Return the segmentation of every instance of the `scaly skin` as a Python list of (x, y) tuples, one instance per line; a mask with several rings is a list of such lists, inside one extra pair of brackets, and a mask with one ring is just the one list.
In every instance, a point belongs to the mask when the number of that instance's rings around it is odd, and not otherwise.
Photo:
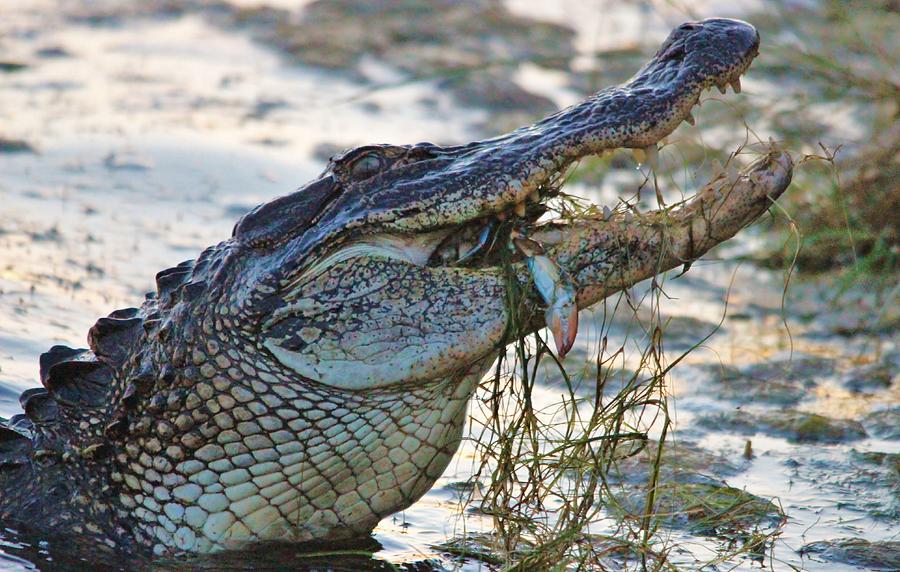
[(758, 52), (758, 35), (748, 24), (730, 20), (711, 20), (681, 25), (633, 79), (532, 125), (495, 139), (447, 148), (429, 144), (364, 146), (333, 158), (323, 175), (299, 191), (257, 207), (236, 225), (233, 236), (191, 261), (157, 275), (158, 289), (139, 309), (120, 310), (99, 321), (89, 333), (90, 351), (56, 347), (42, 357), (42, 387), (22, 394), (25, 412), (0, 428), (0, 519), (42, 534), (87, 537), (119, 550), (211, 552), (262, 540), (339, 539), (368, 534), (381, 518), (413, 504), (442, 474), (461, 440), (467, 400), (507, 339), (543, 327), (543, 304), (520, 257), (512, 267), (528, 297), (523, 331), (510, 331), (505, 271), (496, 249), (484, 248), (463, 264), (453, 262), (467, 240), (500, 214), (495, 243), (505, 245), (514, 229), (535, 239), (571, 279), (579, 307), (586, 307), (643, 279), (695, 259), (760, 216), (790, 183), (791, 159), (776, 150), (739, 176), (712, 181), (691, 203), (673, 212), (607, 220), (587, 218), (563, 224), (537, 224), (558, 174), (581, 157), (617, 147), (645, 148), (667, 135), (686, 119), (704, 88), (733, 84)]

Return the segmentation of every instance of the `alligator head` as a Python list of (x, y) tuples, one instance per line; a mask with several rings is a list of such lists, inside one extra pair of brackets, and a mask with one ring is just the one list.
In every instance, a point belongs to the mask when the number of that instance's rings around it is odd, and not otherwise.
[[(479, 234), (496, 247), (509, 244), (509, 233), (532, 235), (567, 166), (583, 157), (624, 146), (655, 155), (657, 142), (684, 121), (706, 87), (736, 85), (758, 51), (759, 36), (751, 26), (728, 19), (684, 24), (672, 33), (652, 60), (625, 85), (605, 91), (533, 125), (490, 140), (449, 147), (430, 144), (364, 146), (333, 157), (326, 171), (316, 180), (292, 194), (257, 208), (238, 223), (233, 236), (246, 254), (235, 272), (248, 276), (241, 312), (260, 323), (254, 334), (280, 363), (305, 377), (337, 388), (359, 390), (434, 379), (434, 373), (458, 370), (498, 345), (507, 319), (481, 310), (501, 306), (504, 296), (495, 289), (499, 273), (497, 249), (471, 250)], [(365, 283), (374, 290), (355, 299), (351, 327), (343, 320), (322, 319), (309, 305), (330, 311), (343, 306), (350, 292), (334, 287), (329, 280), (374, 264), (380, 267)], [(424, 296), (401, 296), (400, 306), (384, 307), (385, 297), (372, 282), (395, 285), (402, 275), (410, 287), (427, 288)], [(450, 306), (442, 301), (462, 298), (471, 303)], [(572, 332), (557, 332), (568, 340), (559, 347), (570, 345)]]
[[(256, 541), (342, 538), (369, 533), (381, 518), (413, 504), (443, 472), (461, 440), (467, 402), (477, 383), (510, 337), (539, 330), (549, 315), (561, 354), (570, 346), (576, 329), (555, 288), (571, 294), (570, 307), (582, 308), (654, 274), (694, 260), (762, 214), (790, 183), (791, 158), (774, 150), (740, 175), (716, 179), (680, 210), (634, 216), (583, 217), (562, 223), (545, 222), (544, 216), (568, 166), (586, 156), (625, 146), (654, 155), (657, 142), (686, 120), (705, 88), (735, 86), (757, 53), (759, 38), (753, 26), (734, 20), (714, 19), (684, 24), (673, 31), (650, 62), (624, 85), (606, 90), (530, 126), (490, 140), (445, 147), (432, 144), (364, 146), (336, 155), (318, 178), (297, 191), (260, 206), (237, 222), (232, 237), (192, 261), (158, 274), (158, 292), (140, 310), (118, 311), (91, 330), (91, 352), (56, 348), (42, 359), (44, 386), (24, 399), (29, 418), (16, 421), (21, 432), (30, 431), (51, 465), (56, 452), (74, 464), (66, 494), (74, 498), (98, 486), (108, 499), (91, 510), (104, 516), (104, 538), (126, 538), (160, 552), (217, 550)], [(507, 295), (511, 275), (527, 296), (519, 331), (513, 331)], [(0, 516), (14, 514), (15, 502), (0, 501)], [(84, 519), (76, 508), (57, 522)], [(36, 493), (25, 483), (19, 496)]]

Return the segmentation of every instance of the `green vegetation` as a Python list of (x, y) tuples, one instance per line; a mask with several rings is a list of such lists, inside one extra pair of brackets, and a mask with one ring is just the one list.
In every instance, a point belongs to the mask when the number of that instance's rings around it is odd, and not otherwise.
[[(898, 268), (897, 214), (900, 210), (900, 130), (897, 123), (900, 116), (900, 52), (897, 48), (896, 30), (900, 28), (900, 15), (892, 2), (828, 0), (807, 5), (771, 3), (765, 11), (750, 18), (771, 39), (754, 70), (779, 83), (779, 104), (773, 126), (786, 146), (826, 160), (808, 162), (798, 173), (784, 206), (803, 236), (803, 245), (796, 260), (800, 270), (814, 272), (840, 268), (849, 279), (894, 282)], [(768, 262), (780, 267), (794, 259), (792, 246), (773, 252)], [(780, 218), (775, 229), (788, 234), (792, 223)]]
[(701, 426), (748, 434), (754, 434), (758, 432), (784, 437), (791, 441), (798, 442), (837, 443), (855, 440), (866, 437), (866, 432), (861, 424), (852, 420), (833, 419), (817, 414), (793, 410), (781, 410), (756, 414), (742, 411), (729, 412), (703, 416), (698, 421)]
[(779, 507), (770, 501), (736, 488), (725, 485), (705, 483), (677, 483), (671, 482), (660, 486), (656, 493), (658, 505), (656, 509), (657, 517), (674, 526), (686, 527), (695, 534), (722, 536), (729, 536), (739, 532), (746, 533), (765, 523), (778, 524), (785, 516)]
[(860, 566), (873, 570), (895, 570), (900, 569), (900, 541), (892, 541), (870, 542), (862, 539), (850, 538), (843, 538), (834, 540), (815, 542), (805, 545), (800, 551), (805, 554), (813, 555), (819, 560), (844, 563)]
[[(770, 545), (785, 521), (782, 511), (772, 502), (719, 482), (716, 478), (736, 473), (736, 464), (689, 443), (673, 442), (665, 379), (684, 354), (673, 357), (663, 352), (664, 333), (670, 321), (659, 312), (662, 290), (657, 284), (645, 298), (634, 301), (624, 294), (609, 299), (598, 322), (601, 337), (623, 323), (616, 315), (633, 315), (634, 327), (650, 333), (640, 344), (640, 364), (633, 370), (620, 367), (625, 347), (601, 346), (577, 383), (537, 335), (514, 340), (513, 350), (501, 354), (493, 377), (483, 382), (476, 404), (474, 440), (480, 465), (474, 477), (485, 484), (476, 500), (469, 498), (483, 515), (493, 518), (493, 534), (466, 535), (438, 547), (442, 551), (501, 565), (503, 570), (620, 569), (624, 566), (670, 568), (666, 530), (679, 529), (722, 541), (724, 560), (756, 557)], [(526, 301), (511, 265), (506, 265), (509, 309), (515, 332)], [(544, 388), (548, 379), (555, 378), (551, 386), (563, 395), (548, 408), (537, 409), (533, 396), (538, 375)], [(588, 532), (608, 530), (609, 534), (591, 538)], [(651, 429), (660, 433), (660, 440), (649, 439)], [(694, 321), (686, 320), (690, 331), (698, 329)], [(636, 344), (629, 336), (630, 350)], [(704, 333), (712, 325), (703, 323)]]

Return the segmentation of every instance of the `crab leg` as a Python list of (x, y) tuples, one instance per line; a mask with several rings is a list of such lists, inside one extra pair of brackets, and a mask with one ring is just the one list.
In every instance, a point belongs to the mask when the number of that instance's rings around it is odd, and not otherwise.
[(489, 242), (492, 232), (496, 225), (496, 220), (490, 220), (483, 228), (480, 232), (478, 238), (478, 242), (457, 260), (457, 264), (464, 263), (483, 250)]

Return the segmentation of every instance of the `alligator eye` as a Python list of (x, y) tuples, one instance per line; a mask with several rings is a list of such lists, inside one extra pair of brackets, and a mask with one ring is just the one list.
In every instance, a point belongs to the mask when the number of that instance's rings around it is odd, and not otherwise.
[(354, 179), (361, 180), (372, 177), (380, 171), (382, 167), (382, 159), (378, 156), (374, 154), (369, 154), (360, 158), (353, 163), (350, 169), (350, 174)]

